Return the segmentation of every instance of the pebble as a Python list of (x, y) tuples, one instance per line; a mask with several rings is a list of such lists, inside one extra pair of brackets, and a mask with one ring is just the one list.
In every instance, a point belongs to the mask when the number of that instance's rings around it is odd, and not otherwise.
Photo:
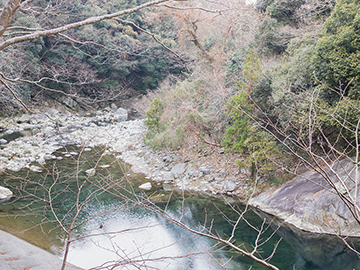
[(152, 186), (150, 182), (146, 182), (148, 183), (145, 183), (139, 186), (139, 189), (146, 190), (151, 190)]
[(2, 138), (0, 140), (0, 145), (3, 145), (7, 143), (7, 140), (6, 140)]
[(90, 168), (92, 169), (89, 169), (85, 171), (88, 176), (92, 176), (95, 175), (96, 171), (96, 169), (94, 168)]

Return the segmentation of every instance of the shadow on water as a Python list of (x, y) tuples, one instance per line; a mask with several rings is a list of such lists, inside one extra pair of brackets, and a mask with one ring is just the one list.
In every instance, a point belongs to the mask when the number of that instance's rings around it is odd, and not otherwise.
[[(358, 255), (347, 247), (339, 237), (333, 235), (305, 232), (289, 224), (283, 224), (280, 220), (274, 219), (272, 226), (274, 228), (281, 225), (277, 233), (280, 236), (290, 245), (292, 249), (297, 251), (298, 254), (307, 261), (319, 267), (319, 269), (334, 270), (349, 270), (360, 269), (360, 259)], [(345, 239), (353, 249), (360, 251), (360, 238), (350, 238)], [(266, 213), (256, 210), (254, 210), (260, 218), (273, 219), (274, 217)]]
[[(73, 216), (73, 207), (79, 183), (87, 182), (79, 201), (89, 198), (96, 188), (106, 187), (110, 181), (113, 185), (111, 190), (96, 197), (86, 205), (78, 218), (78, 222), (94, 216), (75, 232), (80, 239), (71, 245), (69, 259), (72, 263), (87, 269), (111, 261), (120, 261), (127, 264), (128, 270), (136, 264), (136, 260), (144, 260), (148, 265), (162, 269), (223, 269), (218, 265), (227, 262), (227, 269), (268, 269), (226, 247), (216, 246), (214, 241), (197, 236), (168, 222), (149, 210), (129, 204), (119, 197), (124, 195), (131, 196), (124, 188), (132, 189), (138, 194), (142, 193), (137, 187), (142, 183), (151, 182), (154, 188), (144, 193), (160, 207), (166, 208), (171, 216), (179, 218), (191, 228), (200, 229), (204, 226), (211, 227), (213, 232), (226, 238), (232, 233), (233, 225), (238, 216), (223, 199), (188, 193), (183, 194), (170, 191), (161, 184), (145, 179), (144, 175), (131, 173), (128, 166), (123, 164), (112, 155), (102, 155), (104, 149), (100, 148), (82, 152), (80, 159), (78, 153), (83, 149), (69, 146), (67, 150), (61, 149), (53, 154), (64, 159), (50, 161), (43, 168), (42, 172), (32, 172), (26, 169), (13, 173), (4, 172), (0, 176), (0, 184), (10, 188), (17, 194), (12, 200), (0, 205), (0, 228), (54, 253), (61, 254), (63, 248), (65, 234), (59, 227), (51, 213), (47, 202), (49, 187), (56, 183), (52, 188), (53, 204), (59, 217), (66, 226)], [(283, 237), (271, 262), (281, 269), (302, 269), (306, 270), (325, 269), (359, 269), (356, 258), (334, 237), (321, 238), (307, 237), (284, 225), (261, 249), (260, 256), (265, 258), (271, 254), (274, 246), (281, 237)], [(235, 231), (234, 243), (250, 250), (258, 233), (242, 220)], [(254, 211), (248, 211), (245, 216), (250, 223), (260, 229), (263, 220)], [(89, 177), (86, 171), (97, 165), (96, 175)], [(241, 211), (245, 206), (232, 200), (232, 207)], [(272, 229), (261, 236), (263, 240), (271, 235)], [(125, 173), (131, 183), (121, 180)], [(196, 256), (186, 256), (190, 253), (202, 253)], [(110, 211), (107, 215), (97, 215), (105, 211)], [(76, 171), (78, 160), (80, 165)], [(67, 157), (71, 152), (73, 157)]]

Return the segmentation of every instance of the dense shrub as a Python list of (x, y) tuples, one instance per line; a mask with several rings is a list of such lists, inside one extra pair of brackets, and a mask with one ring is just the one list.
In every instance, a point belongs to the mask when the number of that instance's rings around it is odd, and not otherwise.
[(330, 16), (324, 24), (325, 29), (323, 35), (318, 41), (316, 47), (316, 53), (314, 59), (314, 63), (316, 70), (316, 77), (322, 83), (326, 84), (326, 87), (323, 87), (323, 96), (329, 103), (333, 103), (339, 100), (339, 96), (336, 91), (343, 91), (344, 95), (354, 99), (360, 98), (360, 5), (359, 1), (351, 0), (338, 0), (334, 9)]
[(316, 37), (307, 37), (309, 38), (293, 39), (290, 43), (280, 63), (272, 74), (272, 81), (271, 86), (274, 91), (274, 98), (277, 100), (281, 98), (286, 92), (292, 92), (297, 94), (301, 92), (306, 91), (313, 88), (315, 83), (315, 78), (314, 76), (315, 68), (312, 61), (312, 57), (314, 56), (314, 50), (316, 43)]
[(258, 11), (265, 13), (271, 17), (284, 24), (296, 24), (299, 18), (296, 16), (297, 10), (307, 1), (303, 0), (262, 0), (258, 2), (256, 7)]
[(270, 55), (274, 54), (277, 55), (281, 54), (285, 51), (290, 40), (292, 36), (288, 33), (280, 31), (280, 25), (277, 20), (272, 18), (268, 16), (265, 16), (261, 23), (257, 27), (257, 33), (255, 37), (255, 41), (257, 48), (259, 52), (266, 55)]

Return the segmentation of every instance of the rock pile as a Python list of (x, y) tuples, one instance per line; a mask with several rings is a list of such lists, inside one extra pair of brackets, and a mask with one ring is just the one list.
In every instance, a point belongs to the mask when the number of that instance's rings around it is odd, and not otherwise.
[[(195, 157), (183, 157), (172, 152), (158, 152), (143, 144), (143, 136), (146, 130), (143, 120), (138, 120), (127, 121), (127, 115), (126, 110), (120, 108), (115, 110), (109, 108), (108, 110), (100, 111), (82, 116), (66, 113), (61, 113), (55, 109), (50, 110), (49, 115), (41, 114), (26, 115), (16, 118), (0, 120), (0, 125), (4, 130), (0, 135), (2, 151), (0, 153), (0, 170), (8, 169), (13, 171), (17, 171), (24, 167), (36, 172), (41, 170), (41, 165), (50, 159), (59, 159), (63, 157), (52, 154), (57, 150), (69, 144), (77, 145), (88, 148), (101, 145), (107, 148), (106, 152), (113, 154), (127, 163), (132, 165), (132, 170), (136, 173), (144, 173), (150, 179), (167, 184), (176, 188), (217, 194), (238, 195), (245, 191), (248, 186), (242, 183), (248, 172), (229, 169), (219, 162), (208, 162)], [(15, 133), (21, 134), (14, 139), (8, 136)], [(78, 153), (68, 153), (68, 155), (75, 155)]]
[(107, 145), (109, 141), (121, 141), (121, 143), (117, 143), (116, 147), (121, 150), (126, 148), (133, 140), (134, 134), (142, 132), (140, 121), (125, 122), (123, 123), (118, 121), (127, 119), (127, 114), (122, 111), (119, 113), (110, 110), (106, 111), (101, 111), (83, 116), (80, 116), (69, 113), (61, 113), (53, 109), (46, 114), (38, 114), (26, 115), (9, 119), (1, 119), (0, 125), (5, 130), (0, 134), (1, 146), (2, 150), (0, 154), (0, 170), (7, 169), (13, 171), (17, 171), (24, 167), (32, 169), (35, 163), (39, 165), (45, 164), (46, 160), (60, 158), (51, 154), (58, 149), (70, 144), (74, 144), (92, 147), (98, 145)]

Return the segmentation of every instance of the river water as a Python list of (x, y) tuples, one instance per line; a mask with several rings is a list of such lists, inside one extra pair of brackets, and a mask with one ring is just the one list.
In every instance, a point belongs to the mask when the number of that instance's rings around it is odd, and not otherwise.
[[(149, 198), (154, 205), (147, 203), (154, 210), (165, 209), (167, 214), (195, 230), (210, 229), (212, 233), (227, 238), (233, 231), (233, 226), (244, 206), (232, 199), (217, 198), (196, 194), (173, 192), (171, 188), (147, 179), (142, 175), (130, 173), (129, 167), (110, 155), (104, 155), (101, 147), (86, 151), (82, 147), (59, 149), (55, 154), (59, 158), (44, 165), (42, 172), (31, 172), (27, 168), (15, 173), (4, 172), (0, 176), (0, 184), (12, 189), (16, 196), (10, 201), (0, 204), (0, 228), (61, 256), (64, 251), (65, 232), (54, 217), (55, 215), (64, 227), (68, 229), (75, 216), (75, 205), (78, 198), (80, 203), (86, 202), (75, 221), (79, 226), (74, 232), (68, 261), (85, 269), (109, 269), (117, 263), (119, 269), (251, 269), (267, 269), (267, 268), (205, 237), (198, 236), (169, 222), (154, 212), (141, 206), (137, 202), (144, 202), (143, 198)], [(259, 256), (266, 258), (271, 254), (275, 244), (283, 237), (273, 257), (270, 262), (281, 269), (360, 269), (357, 256), (343, 247), (336, 237), (316, 238), (310, 235), (304, 235), (289, 227), (282, 227), (260, 250)], [(250, 251), (259, 233), (246, 222), (241, 221), (234, 232), (234, 244)], [(263, 219), (251, 209), (244, 216), (250, 224), (259, 230), (263, 224)], [(150, 191), (140, 191), (137, 187), (144, 182), (151, 182), (153, 187)], [(277, 226), (273, 225), (261, 236), (261, 240), (266, 240)], [(89, 177), (86, 170), (96, 167), (96, 174)]]

